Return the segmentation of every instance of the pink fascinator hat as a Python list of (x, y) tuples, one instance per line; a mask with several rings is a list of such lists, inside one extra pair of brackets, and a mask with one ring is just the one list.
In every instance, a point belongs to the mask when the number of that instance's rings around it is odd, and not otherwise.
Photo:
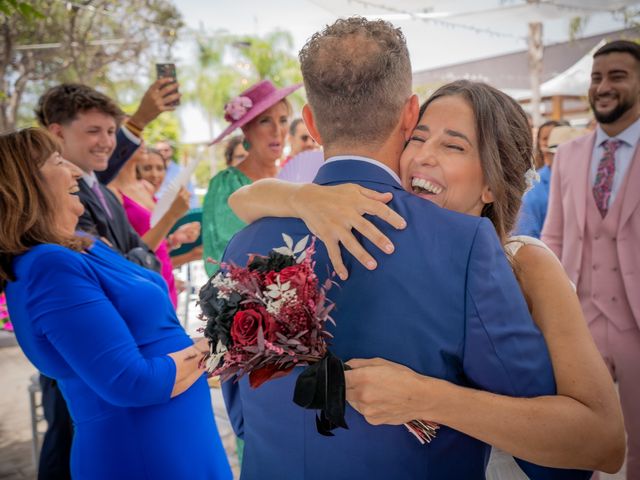
[(217, 143), (234, 130), (243, 126), (302, 86), (302, 84), (297, 84), (290, 86), (281, 88), (277, 88), (268, 80), (263, 80), (250, 87), (225, 105), (225, 119), (231, 124), (210, 143), (212, 145)]

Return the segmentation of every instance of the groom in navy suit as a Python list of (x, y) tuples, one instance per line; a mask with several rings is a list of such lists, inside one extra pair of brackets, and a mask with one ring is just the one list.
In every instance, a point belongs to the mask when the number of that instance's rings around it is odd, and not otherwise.
[[(370, 218), (396, 245), (396, 254), (377, 256), (378, 268), (371, 272), (343, 252), (351, 276), (328, 292), (335, 304), (332, 352), (342, 359), (380, 357), (408, 366), (412, 370), (459, 384), (514, 396), (555, 394), (553, 373), (544, 340), (536, 328), (490, 221), (448, 211), (403, 191), (397, 173), (399, 156), (417, 121), (418, 101), (411, 93), (411, 68), (403, 34), (386, 22), (353, 18), (339, 21), (312, 37), (299, 55), (309, 103), (303, 110), (305, 121), (324, 148), (326, 163), (320, 170), (314, 182), (326, 186), (349, 182), (394, 195), (390, 206), (406, 219), (409, 227), (398, 232), (374, 218)], [(443, 426), (431, 444), (422, 446), (403, 426), (372, 426), (356, 411), (347, 405), (346, 418), (349, 429), (337, 429), (333, 438), (316, 433), (315, 412), (296, 407), (292, 399), (299, 368), (291, 374), (252, 390), (245, 377), (238, 382), (225, 382), (223, 392), (235, 433), (245, 441), (242, 479), (470, 479), (483, 478), (490, 447), (478, 440)], [(263, 254), (283, 244), (282, 232), (298, 240), (310, 232), (298, 219), (265, 218), (243, 229), (230, 241), (223, 259), (245, 265), (249, 253)], [(587, 478), (584, 473), (546, 469), (520, 462), (531, 478)], [(323, 243), (317, 243), (316, 270), (321, 282), (328, 277), (329, 261)]]

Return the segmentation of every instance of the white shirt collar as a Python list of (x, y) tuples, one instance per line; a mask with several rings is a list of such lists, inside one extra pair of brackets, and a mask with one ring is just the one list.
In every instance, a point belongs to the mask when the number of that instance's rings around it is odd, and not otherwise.
[(87, 184), (90, 188), (93, 188), (94, 184), (98, 181), (96, 176), (94, 172), (88, 173), (83, 171), (82, 178)]
[(600, 147), (604, 141), (614, 138), (618, 139), (624, 142), (626, 145), (633, 146), (637, 145), (640, 140), (640, 118), (639, 118), (623, 131), (614, 137), (611, 137), (605, 133), (600, 124), (597, 125), (596, 132), (596, 147)]
[(351, 155), (342, 155), (340, 156), (334, 156), (329, 158), (325, 160), (325, 163), (336, 161), (347, 160), (356, 160), (361, 161), (372, 164), (384, 170), (397, 182), (399, 186), (402, 186), (402, 183), (397, 173), (393, 171), (390, 167), (377, 160), (367, 157)]

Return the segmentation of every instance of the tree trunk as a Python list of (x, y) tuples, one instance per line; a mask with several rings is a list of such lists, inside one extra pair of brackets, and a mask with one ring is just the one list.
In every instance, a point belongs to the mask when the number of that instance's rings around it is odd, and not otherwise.
[(540, 106), (541, 102), (540, 90), (543, 62), (542, 23), (536, 22), (528, 25), (529, 30), (528, 43), (528, 52), (531, 92), (531, 112), (533, 124), (536, 129), (542, 123), (541, 118)]
[(12, 49), (12, 37), (11, 37), (7, 18), (2, 22), (1, 33), (3, 42), (2, 55), (0, 58), (0, 79), (1, 83), (0, 100), (0, 131), (7, 131), (13, 129), (14, 125), (8, 120), (8, 113), (10, 97), (10, 83), (7, 74), (7, 69), (11, 61)]

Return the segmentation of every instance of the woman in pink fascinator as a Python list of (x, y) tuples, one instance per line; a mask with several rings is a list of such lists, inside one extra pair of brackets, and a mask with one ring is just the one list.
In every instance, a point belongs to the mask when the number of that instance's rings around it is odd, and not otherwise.
[(230, 167), (220, 172), (211, 179), (203, 205), (202, 233), (203, 237), (203, 253), (207, 275), (212, 275), (217, 269), (214, 264), (207, 262), (208, 258), (219, 261), (229, 239), (245, 225), (232, 211), (227, 204), (228, 197), (239, 188), (260, 179), (275, 176), (277, 172), (276, 161), (282, 157), (291, 111), (291, 107), (286, 97), (303, 85), (299, 84), (277, 89), (269, 80), (263, 80), (253, 85), (225, 105), (225, 119), (231, 123), (211, 144), (216, 144), (238, 128), (241, 128), (245, 138), (243, 145), (248, 154), (244, 161), (236, 167)]

